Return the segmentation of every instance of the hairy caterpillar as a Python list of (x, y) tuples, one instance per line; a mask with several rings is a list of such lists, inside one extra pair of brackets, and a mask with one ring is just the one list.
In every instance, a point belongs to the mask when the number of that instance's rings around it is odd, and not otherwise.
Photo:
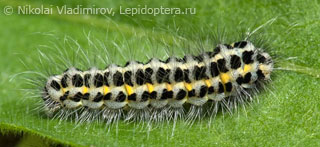
[(174, 114), (184, 110), (185, 107), (191, 106), (188, 114), (193, 115), (194, 108), (200, 108), (206, 104), (210, 103), (217, 104), (221, 102), (226, 103), (233, 101), (237, 102), (242, 101), (247, 97), (250, 97), (250, 92), (258, 88), (262, 85), (270, 80), (270, 75), (273, 69), (273, 62), (270, 55), (260, 48), (256, 48), (250, 41), (239, 41), (230, 45), (226, 44), (220, 44), (211, 51), (202, 53), (199, 55), (185, 55), (183, 58), (171, 57), (164, 61), (154, 58), (150, 59), (147, 63), (143, 63), (136, 61), (128, 61), (124, 67), (113, 64), (102, 70), (96, 68), (92, 68), (86, 71), (82, 71), (76, 68), (72, 67), (68, 69), (62, 74), (52, 76), (48, 78), (43, 90), (43, 99), (45, 103), (45, 108), (51, 111), (67, 111), (76, 115), (76, 118), (83, 119), (87, 113), (105, 120), (109, 122), (123, 118), (127, 120), (136, 119), (160, 120), (172, 118)]

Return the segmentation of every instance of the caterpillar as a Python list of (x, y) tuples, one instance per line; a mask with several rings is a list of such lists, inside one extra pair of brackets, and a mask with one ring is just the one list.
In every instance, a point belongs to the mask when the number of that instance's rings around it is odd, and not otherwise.
[[(165, 60), (160, 60), (156, 58), (151, 58), (148, 62), (144, 63), (137, 61), (129, 61), (123, 66), (119, 66), (115, 64), (110, 64), (103, 70), (93, 67), (86, 71), (83, 71), (74, 67), (69, 68), (61, 74), (52, 76), (48, 78), (44, 87), (42, 97), (45, 103), (45, 108), (51, 111), (64, 110), (78, 114), (82, 114), (87, 112), (111, 122), (119, 119), (123, 117), (127, 119), (136, 119), (135, 112), (141, 112), (150, 114), (152, 115), (143, 115), (144, 118), (157, 120), (163, 118), (171, 118), (172, 113), (165, 113), (168, 109), (177, 110), (183, 110), (188, 106), (201, 107), (208, 103), (216, 103), (234, 100), (240, 101), (245, 97), (250, 97), (250, 91), (270, 81), (270, 76), (273, 69), (273, 61), (270, 55), (261, 49), (254, 46), (250, 41), (245, 40), (229, 44), (219, 44), (211, 51), (204, 52), (198, 55), (186, 55), (182, 58), (174, 57), (170, 57)], [(158, 116), (153, 114), (164, 114)]]

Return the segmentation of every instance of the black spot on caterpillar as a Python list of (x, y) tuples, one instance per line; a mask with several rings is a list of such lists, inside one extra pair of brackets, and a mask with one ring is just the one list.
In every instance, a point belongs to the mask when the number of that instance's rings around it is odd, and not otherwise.
[[(214, 50), (196, 55), (186, 55), (182, 58), (170, 57), (164, 61), (154, 58), (145, 63), (130, 61), (124, 66), (111, 65), (104, 69), (91, 68), (89, 71), (80, 71), (73, 67), (66, 70), (63, 74), (52, 76), (47, 79), (43, 99), (48, 103), (60, 108), (70, 110), (76, 109), (97, 110), (102, 111), (101, 115), (105, 115), (104, 112), (117, 111), (134, 111), (138, 110), (157, 111), (167, 108), (177, 109), (184, 108), (186, 104), (194, 106), (200, 107), (207, 103), (211, 103), (218, 102), (223, 100), (228, 101), (231, 97), (234, 99), (239, 99), (246, 96), (245, 93), (249, 93), (250, 89), (256, 88), (260, 83), (264, 83), (270, 80), (270, 75), (273, 69), (273, 63), (270, 55), (261, 49), (256, 47), (250, 41), (241, 41), (231, 44), (220, 44)], [(111, 119), (107, 116), (106, 119)]]

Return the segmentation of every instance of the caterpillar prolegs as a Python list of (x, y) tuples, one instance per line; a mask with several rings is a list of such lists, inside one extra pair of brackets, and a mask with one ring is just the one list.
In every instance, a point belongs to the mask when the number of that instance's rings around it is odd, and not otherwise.
[[(207, 103), (216, 103), (233, 99), (237, 100), (250, 95), (250, 91), (257, 88), (270, 80), (270, 75), (273, 69), (273, 62), (270, 55), (261, 49), (256, 47), (250, 41), (241, 41), (230, 44), (220, 44), (211, 51), (202, 53), (199, 55), (185, 55), (183, 58), (171, 57), (164, 61), (154, 58), (145, 63), (134, 61), (129, 61), (122, 67), (115, 64), (108, 65), (107, 68), (101, 70), (93, 67), (86, 71), (82, 71), (74, 67), (69, 68), (62, 75), (55, 75), (48, 78), (43, 91), (43, 99), (45, 102), (45, 107), (51, 111), (63, 109), (72, 112), (88, 110), (95, 115), (101, 116), (109, 121), (115, 118), (109, 117), (110, 113), (117, 112), (121, 113), (122, 117), (131, 117), (127, 111), (134, 110), (141, 110), (150, 112), (157, 111), (165, 111), (169, 108), (176, 109), (183, 109), (188, 105), (200, 107)], [(170, 116), (164, 116), (169, 118)]]

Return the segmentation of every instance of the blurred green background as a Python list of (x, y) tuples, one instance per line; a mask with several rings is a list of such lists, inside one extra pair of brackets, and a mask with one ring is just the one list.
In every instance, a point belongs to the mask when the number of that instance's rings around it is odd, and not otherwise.
[[(320, 92), (319, 88), (320, 42), (320, 3), (316, 0), (236, 0), (232, 1), (218, 0), (204, 0), (200, 1), (188, 0), (184, 1), (180, 0), (172, 1), (166, 0), (158, 1), (122, 0), (105, 2), (96, 0), (31, 0), (27, 2), (18, 0), (0, 0), (0, 30), (1, 34), (0, 47), (0, 124), (1, 144), (12, 146), (14, 142), (21, 146), (48, 146), (52, 145), (91, 146), (320, 146)], [(210, 32), (222, 28), (228, 31), (231, 38), (237, 35), (236, 28), (255, 28), (276, 17), (273, 24), (265, 28), (263, 36), (271, 40), (270, 45), (272, 51), (277, 57), (277, 67), (273, 81), (266, 91), (254, 97), (259, 98), (259, 103), (255, 102), (243, 109), (233, 115), (218, 115), (209, 128), (206, 120), (196, 123), (192, 126), (185, 126), (182, 121), (177, 123), (174, 136), (171, 136), (172, 124), (166, 124), (148, 131), (138, 129), (132, 124), (128, 125), (120, 122), (116, 129), (111, 129), (109, 133), (101, 122), (75, 127), (73, 123), (69, 121), (52, 120), (41, 117), (32, 109), (37, 108), (33, 100), (25, 99), (25, 93), (18, 89), (26, 87), (24, 78), (9, 79), (15, 74), (27, 71), (22, 62), (27, 65), (35, 64), (39, 57), (37, 49), (64, 42), (64, 35), (78, 41), (81, 46), (90, 48), (86, 35), (88, 32), (97, 39), (103, 42), (109, 42), (115, 37), (119, 42), (129, 40), (135, 44), (143, 42), (138, 36), (147, 32), (152, 32), (149, 37), (171, 40), (170, 32), (176, 31), (178, 27), (187, 39), (195, 39), (194, 32), (203, 27), (208, 27)], [(15, 13), (18, 6), (29, 5), (33, 7), (48, 6), (60, 6), (76, 7), (80, 4), (84, 7), (105, 7), (114, 9), (115, 16), (91, 15), (60, 15), (56, 13), (49, 15), (23, 15)], [(139, 5), (151, 7), (186, 8), (196, 8), (196, 15), (142, 15), (128, 16), (119, 14), (120, 6), (124, 8), (139, 7)], [(4, 15), (6, 6), (12, 6), (14, 14), (10, 15)], [(129, 48), (139, 52), (139, 44)], [(120, 54), (114, 54), (114, 58), (118, 58)], [(125, 62), (122, 58), (119, 63)]]

